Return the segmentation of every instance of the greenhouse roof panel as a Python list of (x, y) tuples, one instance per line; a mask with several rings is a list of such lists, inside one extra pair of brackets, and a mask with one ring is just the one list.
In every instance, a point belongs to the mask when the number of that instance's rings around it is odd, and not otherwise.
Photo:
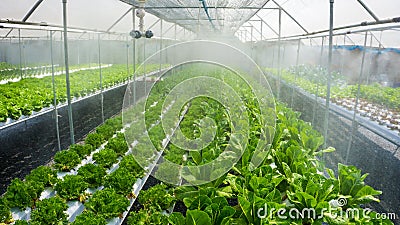
[[(167, 21), (176, 23), (194, 32), (214, 31), (221, 32), (234, 32), (257, 12), (261, 8), (270, 0), (206, 0), (202, 1), (196, 0), (148, 0), (145, 4), (146, 11), (154, 15)], [(135, 7), (139, 7), (139, 1), (135, 0), (120, 0)]]

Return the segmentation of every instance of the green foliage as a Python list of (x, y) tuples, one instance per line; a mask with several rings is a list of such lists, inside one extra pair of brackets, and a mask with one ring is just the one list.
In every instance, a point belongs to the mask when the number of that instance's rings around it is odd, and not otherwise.
[(65, 201), (58, 197), (51, 197), (53, 198), (45, 199), (37, 203), (37, 205), (36, 209), (32, 211), (31, 216), (31, 224), (34, 225), (60, 225), (67, 224), (67, 216), (65, 212), (68, 208), (67, 203), (66, 205)]
[(22, 220), (19, 220), (15, 221), (14, 225), (29, 225), (28, 221)]
[(58, 182), (56, 186), (55, 187), (56, 192), (57, 190), (57, 195), (64, 199), (69, 200), (82, 200), (83, 195), (85, 191), (88, 187), (88, 185), (85, 181), (83, 177), (78, 175), (65, 175), (63, 181)]
[(12, 180), (11, 184), (8, 186), (7, 191), (4, 196), (4, 199), (11, 208), (13, 207), (17, 207), (22, 210), (25, 210), (26, 207), (32, 207), (34, 204), (34, 199), (38, 197), (39, 196), (36, 196), (32, 189), (32, 187), (28, 185), (24, 182), (17, 178), (13, 180)]
[[(326, 169), (319, 158), (335, 149), (321, 149), (324, 142), (322, 135), (315, 131), (310, 124), (300, 120), (300, 114), (278, 104), (276, 108), (276, 126), (273, 131), (265, 124), (260, 111), (259, 104), (249, 89), (228, 73), (215, 73), (215, 77), (220, 78), (237, 89), (245, 103), (245, 109), (249, 116), (249, 140), (242, 157), (232, 170), (220, 178), (210, 183), (195, 187), (177, 187), (173, 193), (166, 185), (157, 185), (140, 193), (138, 200), (144, 208), (137, 212), (131, 212), (127, 224), (136, 224), (207, 225), (252, 224), (256, 225), (271, 224), (393, 224), (390, 220), (376, 220), (377, 213), (371, 213), (371, 218), (361, 217), (357, 218), (333, 217), (329, 213), (321, 211), (325, 208), (333, 208), (332, 213), (339, 213), (349, 208), (353, 208), (361, 212), (360, 204), (365, 204), (375, 201), (379, 201), (377, 197), (380, 193), (364, 183), (365, 177), (357, 167), (339, 165), (337, 178), (332, 170)], [(155, 152), (146, 145), (141, 138), (144, 131), (128, 129), (127, 134), (138, 138), (139, 143), (133, 150), (137, 158), (131, 155), (125, 156), (119, 164), (119, 169), (106, 177), (105, 189), (96, 192), (85, 204), (86, 210), (73, 224), (105, 224), (104, 219), (121, 216), (130, 204), (126, 196), (130, 194), (134, 181), (143, 175), (143, 170), (137, 163), (152, 160)], [(228, 116), (238, 107), (225, 108), (216, 102), (207, 98), (202, 97), (191, 100), (189, 110), (180, 126), (185, 136), (193, 140), (201, 136), (201, 118), (208, 117), (214, 119), (216, 135), (209, 145), (197, 153), (189, 153), (186, 161), (181, 157), (187, 153), (170, 143), (165, 152), (165, 158), (178, 164), (191, 165), (203, 165), (213, 160), (223, 152), (229, 141), (237, 138), (230, 134), (232, 122)], [(117, 161), (117, 155), (122, 156), (128, 148), (121, 133), (115, 138), (111, 139), (105, 149), (94, 155), (94, 159), (99, 166), (87, 165), (79, 169), (78, 175), (83, 177), (77, 182), (69, 182), (71, 187), (83, 180), (89, 182), (92, 188), (100, 186), (104, 177), (105, 169)], [(166, 79), (158, 83), (154, 88), (156, 94), (149, 96), (149, 101), (146, 107), (146, 125), (152, 124), (159, 120), (162, 104), (153, 104), (164, 99), (175, 83), (179, 83), (183, 79), (191, 76), (191, 70), (183, 70), (173, 81)], [(86, 139), (86, 143), (98, 147), (109, 137), (122, 128), (121, 117), (117, 117), (107, 121), (96, 132)], [(277, 210), (295, 208), (301, 211), (308, 208), (316, 208), (318, 219), (281, 220), (278, 216)], [(9, 193), (16, 193), (21, 202), (32, 206), (34, 197), (30, 195), (44, 187), (37, 184), (29, 185), (19, 181)], [(157, 175), (179, 183), (180, 170), (171, 169), (171, 165), (165, 162), (158, 166)], [(182, 201), (188, 209), (185, 217), (180, 213), (174, 213), (168, 217), (163, 215), (161, 211), (170, 208), (175, 201)], [(266, 157), (258, 168), (254, 168), (251, 160), (258, 144), (264, 145)], [(157, 125), (149, 131), (151, 140), (161, 150), (161, 140), (166, 137), (161, 126)], [(308, 77), (304, 76), (298, 80), (304, 79), (308, 82), (306, 87), (315, 92), (316, 77)], [(266, 214), (267, 218), (262, 220), (257, 215), (259, 208), (277, 209)], [(347, 205), (340, 207), (332, 207), (332, 201), (341, 198), (347, 199)], [(263, 135), (273, 135), (273, 140), (264, 144), (259, 137)], [(43, 184), (52, 182), (43, 175), (36, 175), (43, 178)], [(6, 194), (3, 202), (8, 202), (14, 195)], [(227, 200), (237, 200), (234, 206), (229, 205)], [(47, 221), (58, 221), (65, 224), (65, 219), (55, 219)], [(43, 174), (52, 174), (53, 172), (43, 169)], [(141, 111), (132, 111), (133, 115)], [(329, 177), (321, 175), (328, 173)], [(320, 94), (324, 92), (321, 87)]]
[(106, 149), (101, 150), (97, 153), (93, 155), (93, 159), (94, 159), (96, 164), (105, 168), (110, 168), (113, 164), (117, 162), (118, 155), (117, 157), (117, 155), (113, 150), (109, 149), (106, 148)]
[(90, 211), (84, 211), (82, 214), (78, 215), (73, 223), (70, 224), (73, 225), (106, 225), (107, 223), (105, 219), (101, 216), (99, 216), (94, 213)]
[(113, 127), (108, 125), (109, 124), (104, 124), (96, 128), (96, 133), (100, 134), (101, 135), (102, 135), (104, 140), (107, 140), (112, 137), (115, 133), (115, 131)]
[(108, 119), (105, 123), (107, 125), (112, 127), (114, 131), (118, 131), (122, 129), (123, 127), (122, 120), (122, 116), (116, 116), (116, 117)]
[(189, 210), (188, 212), (187, 210), (186, 220), (186, 224), (189, 225), (212, 225), (210, 217), (205, 212), (198, 210)]
[(6, 224), (11, 222), (12, 220), (12, 215), (9, 206), (8, 206), (6, 201), (5, 198), (1, 197), (0, 200), (0, 223), (6, 223)]
[(100, 166), (92, 164), (86, 164), (78, 169), (78, 175), (82, 177), (85, 182), (88, 183), (89, 187), (93, 188), (98, 187), (102, 185), (104, 181), (104, 177), (106, 174), (106, 169)]
[(125, 156), (121, 161), (119, 165), (119, 168), (123, 168), (130, 172), (135, 178), (139, 178), (143, 176), (144, 174), (144, 170), (138, 163), (133, 155), (127, 155), (129, 156)]
[[(187, 223), (192, 224), (223, 224), (223, 222), (233, 217), (236, 212), (234, 208), (229, 205), (225, 197), (213, 196), (210, 197), (206, 195), (200, 195), (192, 199), (190, 198), (186, 198), (183, 200), (188, 209), (186, 220)], [(200, 212), (205, 212), (206, 214)]]
[(167, 148), (164, 152), (165, 152), (165, 156), (164, 158), (171, 162), (176, 164), (181, 165), (184, 163), (183, 160), (183, 155), (187, 152), (179, 148), (172, 144), (169, 144)]
[(106, 219), (117, 217), (121, 215), (126, 210), (129, 205), (129, 200), (122, 195), (117, 194), (115, 190), (108, 188), (95, 192), (94, 194), (85, 204), (86, 209), (93, 212), (97, 215), (102, 216)]
[(156, 152), (151, 149), (149, 149), (148, 144), (144, 143), (141, 143), (139, 139), (139, 143), (132, 149), (133, 153), (137, 158), (137, 162), (140, 162), (142, 166), (143, 165), (147, 165), (150, 159), (154, 156)]
[(54, 157), (55, 164), (55, 168), (61, 171), (69, 171), (71, 170), (78, 165), (81, 161), (81, 159), (78, 154), (74, 151), (66, 150), (62, 150), (64, 151), (57, 152), (55, 156)]
[(162, 148), (162, 142), (166, 135), (164, 132), (164, 130), (161, 124), (158, 124), (148, 131), (148, 134), (153, 144), (159, 152)]
[(183, 214), (178, 213), (174, 213), (169, 217), (169, 221), (171, 225), (212, 225), (211, 219), (207, 213), (203, 211), (197, 210), (188, 210), (186, 213), (186, 218), (181, 215)]
[(180, 171), (176, 169), (171, 170), (171, 164), (168, 162), (163, 162), (158, 166), (158, 170), (156, 172), (156, 176), (165, 180), (172, 182), (177, 185), (179, 183), (180, 179)]
[(128, 220), (127, 224), (130, 225), (168, 225), (168, 216), (161, 214), (163, 213), (157, 212), (150, 212), (145, 210), (141, 210), (138, 212), (132, 212), (128, 218)]
[[(24, 79), (18, 82), (11, 82), (0, 86), (0, 93), (3, 93), (0, 97), (0, 102), (2, 102), (2, 110), (0, 110), (0, 122), (4, 122), (9, 117), (13, 119), (19, 119), (22, 115), (29, 116), (34, 111), (39, 111), (53, 104), (52, 84), (52, 77), (48, 76), (40, 79), (32, 78)], [(99, 80), (99, 71), (98, 69), (75, 72), (70, 74), (71, 94), (72, 96), (79, 97), (85, 96), (94, 92), (100, 89)], [(127, 81), (129, 77), (126, 73), (126, 65), (113, 65), (112, 67), (106, 68), (102, 68), (103, 79), (102, 83), (104, 88), (107, 88), (123, 82)], [(55, 81), (57, 88), (57, 103), (61, 103), (66, 102), (67, 98), (66, 93), (66, 85), (64, 75), (55, 76)], [(159, 69), (159, 65), (146, 65), (146, 72), (154, 71)], [(16, 70), (12, 73), (18, 73), (19, 74)]]
[(92, 134), (88, 134), (85, 140), (85, 143), (91, 145), (95, 149), (99, 148), (105, 141), (103, 135), (96, 133), (90, 133)]
[(340, 194), (347, 197), (347, 203), (346, 207), (355, 207), (361, 204), (367, 204), (373, 201), (378, 202), (380, 200), (375, 197), (383, 193), (365, 184), (364, 181), (368, 174), (362, 175), (360, 170), (353, 166), (346, 166), (339, 163), (338, 171), (339, 169), (339, 177), (338, 175)]
[(73, 144), (75, 145), (71, 145), (69, 149), (71, 150), (69, 151), (73, 151), (75, 152), (82, 158), (83, 158), (91, 153), (93, 149), (93, 146), (92, 146), (88, 144), (83, 145), (77, 144)]
[(132, 193), (133, 186), (136, 180), (136, 177), (130, 173), (127, 169), (123, 168), (120, 168), (115, 171), (107, 176), (106, 175), (104, 186), (107, 187), (114, 189), (118, 194), (121, 194), (127, 196)]
[(117, 153), (118, 156), (123, 156), (129, 149), (129, 148), (126, 142), (123, 134), (118, 134), (116, 138), (112, 138), (110, 139), (105, 147), (113, 150)]
[(167, 186), (163, 184), (159, 184), (152, 187), (146, 190), (141, 192), (139, 196), (139, 201), (144, 207), (144, 209), (149, 210), (154, 210), (156, 211), (165, 210), (172, 206), (172, 205), (175, 201), (175, 199), (167, 190)]
[(31, 171), (30, 174), (25, 177), (25, 180), (28, 182), (35, 182), (42, 183), (44, 187), (47, 187), (55, 185), (58, 182), (57, 173), (56, 171), (47, 166), (39, 166), (39, 167)]
[(181, 213), (177, 212), (173, 212), (169, 217), (168, 220), (171, 225), (185, 225), (186, 223), (186, 219)]
[[(282, 71), (281, 75), (284, 80), (299, 87), (308, 92), (322, 97), (326, 96), (326, 79), (327, 71), (323, 70), (320, 68), (315, 68), (307, 66), (300, 66), (297, 68), (292, 68), (287, 71)], [(383, 87), (378, 84), (368, 85), (362, 84), (360, 91), (360, 98), (372, 103), (384, 106), (390, 109), (398, 110), (400, 106), (400, 88)], [(343, 76), (337, 73), (333, 73), (332, 82), (332, 99), (349, 98), (353, 98), (357, 95), (358, 85), (346, 85)], [(277, 70), (266, 70), (273, 74), (277, 74)]]

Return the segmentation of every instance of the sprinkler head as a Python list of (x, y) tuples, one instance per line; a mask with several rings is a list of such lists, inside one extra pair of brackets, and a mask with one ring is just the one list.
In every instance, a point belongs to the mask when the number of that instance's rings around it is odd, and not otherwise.
[(130, 36), (133, 38), (138, 39), (142, 37), (142, 33), (138, 30), (133, 30), (130, 32)]
[(148, 38), (152, 38), (154, 35), (152, 31), (151, 30), (147, 30), (145, 33), (145, 37)]

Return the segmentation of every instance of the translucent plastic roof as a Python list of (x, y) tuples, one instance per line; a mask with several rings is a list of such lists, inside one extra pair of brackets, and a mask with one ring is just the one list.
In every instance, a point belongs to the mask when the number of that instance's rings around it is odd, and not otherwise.
[[(145, 4), (146, 11), (158, 17), (170, 22), (174, 22), (192, 31), (197, 32), (201, 31), (234, 32), (244, 23), (250, 19), (261, 8), (270, 0), (199, 0), (148, 0)], [(133, 0), (121, 0), (121, 1), (135, 6), (139, 6), (139, 1)]]
[[(202, 1), (198, 0), (146, 0), (145, 7), (148, 13), (145, 18), (145, 29), (149, 28), (159, 17), (169, 22), (176, 23), (198, 34), (209, 32), (221, 32), (231, 34), (236, 32), (236, 36), (243, 36), (236, 31), (247, 31), (246, 38), (241, 39), (249, 41), (251, 29), (247, 26), (253, 27), (253, 40), (258, 41), (277, 37), (278, 25), (278, 3), (285, 11), (282, 15), (282, 36), (305, 34), (304, 30), (297, 25), (290, 16), (297, 20), (308, 32), (312, 32), (329, 29), (329, 0), (206, 0)], [(139, 0), (96, 0), (94, 5), (94, 0), (68, 0), (68, 26), (102, 30), (107, 30), (113, 23), (133, 6), (139, 6)], [(361, 5), (357, 0), (335, 0), (335, 9), (334, 27), (356, 24), (366, 21), (376, 21)], [(27, 22), (45, 22), (49, 24), (62, 24), (62, 1), (53, 1), (45, 0), (37, 9)], [(26, 0), (15, 5), (15, 0), (1, 0), (0, 19), (20, 21), (38, 0)], [(400, 16), (400, 0), (361, 0), (382, 20)], [(380, 31), (373, 32), (376, 37), (375, 41), (375, 47), (379, 40), (386, 47), (400, 47), (399, 34), (399, 28), (386, 29), (382, 35)], [(128, 13), (111, 31), (127, 34), (132, 30), (132, 15)], [(358, 45), (363, 43), (363, 35), (352, 35), (351, 39), (346, 43)], [(156, 36), (160, 35), (160, 22), (152, 28)], [(174, 37), (174, 29), (170, 29), (163, 37)], [(0, 29), (0, 36), (6, 35), (10, 29)], [(32, 32), (22, 30), (22, 36), (30, 36)], [(340, 33), (357, 30), (357, 29), (345, 29), (334, 33)], [(164, 22), (164, 31), (168, 30), (171, 25)], [(343, 37), (338, 37), (335, 43), (342, 44)], [(14, 37), (19, 34), (15, 30), (9, 35)], [(376, 28), (376, 26), (362, 27), (362, 29)], [(261, 31), (261, 19), (265, 22)], [(398, 23), (384, 26), (395, 25), (400, 26)], [(43, 32), (36, 34), (43, 36)]]

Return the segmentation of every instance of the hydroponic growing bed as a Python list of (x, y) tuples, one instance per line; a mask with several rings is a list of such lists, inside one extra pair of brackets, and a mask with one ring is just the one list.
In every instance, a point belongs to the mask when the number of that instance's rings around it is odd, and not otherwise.
[[(35, 169), (23, 181), (14, 179), (1, 201), (3, 206), (2, 222), (8, 223), (14, 220), (26, 220), (33, 224), (121, 224), (126, 217), (128, 224), (238, 224), (261, 224), (267, 221), (284, 222), (289, 221), (278, 216), (277, 212), (291, 207), (300, 211), (309, 207), (332, 209), (331, 213), (338, 213), (352, 207), (362, 212), (361, 204), (378, 200), (380, 192), (363, 183), (367, 175), (362, 175), (360, 170), (352, 166), (339, 165), (337, 176), (332, 170), (325, 169), (318, 157), (335, 150), (330, 148), (324, 150), (320, 148), (324, 138), (308, 124), (299, 119), (299, 114), (280, 104), (277, 105), (277, 122), (276, 129), (268, 156), (256, 171), (251, 171), (251, 159), (264, 129), (260, 125), (258, 103), (251, 101), (251, 90), (243, 87), (243, 83), (229, 72), (218, 70), (207, 74), (213, 78), (223, 80), (236, 88), (245, 102), (251, 129), (249, 143), (243, 150), (244, 154), (236, 165), (227, 173), (215, 181), (201, 185), (176, 187), (166, 184), (157, 184), (144, 191), (140, 191), (151, 173), (163, 178), (181, 183), (193, 182), (188, 175), (178, 171), (162, 168), (168, 166), (167, 160), (178, 165), (203, 165), (216, 159), (222, 154), (221, 148), (234, 138), (231, 122), (227, 116), (226, 109), (210, 98), (204, 97), (196, 98), (189, 102), (172, 123), (179, 125), (182, 132), (189, 138), (195, 138), (201, 136), (200, 119), (206, 117), (216, 119), (216, 136), (210, 145), (198, 152), (188, 152), (168, 142), (175, 130), (171, 130), (171, 134), (165, 134), (159, 121), (177, 102), (164, 102), (166, 96), (176, 84), (197, 74), (197, 68), (185, 69), (155, 84), (155, 92), (137, 106), (124, 112), (124, 116), (142, 114), (140, 105), (144, 104), (147, 132), (138, 128), (140, 122), (133, 119), (133, 123), (123, 126), (121, 116), (110, 119), (86, 137), (84, 143), (71, 146), (68, 150), (59, 152), (55, 155), (53, 164)], [(317, 211), (318, 219), (291, 219), (291, 222), (299, 224), (321, 222), (334, 224), (340, 221), (383, 224), (392, 224), (389, 220), (375, 220), (363, 217), (354, 220), (343, 217), (335, 218), (322, 211)], [(257, 210), (266, 206), (277, 209), (257, 216)], [(146, 132), (157, 151), (150, 151), (146, 146)], [(135, 141), (127, 145), (123, 134), (136, 137)], [(172, 211), (175, 203), (186, 206), (177, 211)], [(139, 205), (127, 215), (130, 208), (137, 199)], [(339, 199), (347, 203), (345, 207), (341, 202), (334, 202)], [(211, 175), (203, 174), (204, 178)], [(142, 169), (141, 165), (147, 165)]]

